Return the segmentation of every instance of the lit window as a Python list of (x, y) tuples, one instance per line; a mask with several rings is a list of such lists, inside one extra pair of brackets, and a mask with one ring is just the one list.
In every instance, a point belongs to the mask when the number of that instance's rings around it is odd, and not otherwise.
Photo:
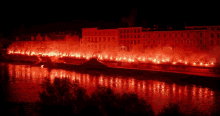
[(214, 36), (212, 32), (211, 34), (211, 38), (214, 38)]

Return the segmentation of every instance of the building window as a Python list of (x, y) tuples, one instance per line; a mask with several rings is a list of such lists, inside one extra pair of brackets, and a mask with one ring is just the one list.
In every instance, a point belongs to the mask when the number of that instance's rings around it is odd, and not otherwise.
[(129, 40), (127, 40), (127, 43), (129, 43)]
[(104, 32), (103, 30), (103, 34), (106, 34), (105, 30)]
[(124, 44), (126, 41), (127, 40), (124, 40)]
[(110, 41), (110, 37), (108, 37), (108, 41)]
[(115, 40), (115, 37), (112, 37), (112, 40)]
[(124, 33), (126, 33), (126, 30), (124, 30)]
[(99, 37), (99, 41), (101, 41), (101, 37)]
[(211, 34), (211, 38), (214, 38), (214, 36), (212, 32)]
[(138, 44), (140, 44), (140, 40), (138, 40)]
[(200, 37), (202, 37), (202, 33), (200, 33)]
[(181, 40), (181, 44), (183, 44), (183, 40)]
[(211, 29), (214, 30), (213, 26)]
[(212, 39), (211, 41), (211, 45), (215, 44), (214, 43)]
[(189, 33), (187, 33), (187, 38), (189, 38)]
[(217, 33), (217, 37), (219, 38), (219, 33)]
[(131, 35), (131, 38), (133, 38), (133, 35)]
[(127, 35), (127, 38), (129, 38), (129, 35)]
[(140, 30), (138, 30), (138, 33), (140, 33)]
[(160, 34), (157, 36), (160, 37)]
[(166, 40), (164, 40), (164, 44), (166, 44)]
[(159, 45), (160, 44), (160, 40), (158, 40)]
[(187, 44), (189, 44), (189, 40), (187, 40)]
[(166, 34), (164, 34), (164, 39), (166, 36)]
[(153, 40), (153, 44), (155, 44), (155, 40)]
[(133, 30), (131, 30), (131, 33), (133, 33)]
[(140, 38), (140, 35), (138, 35), (138, 38)]
[(217, 40), (217, 44), (219, 45), (219, 40)]
[(127, 30), (127, 33), (129, 33), (129, 30)]
[(122, 42), (122, 40), (119, 41)]
[(131, 40), (131, 44), (133, 44), (133, 40)]
[(120, 33), (122, 33), (122, 30), (120, 30)]
[(97, 41), (97, 37), (95, 37), (95, 41)]
[(145, 38), (145, 34), (143, 34), (143, 38)]
[(150, 44), (150, 40), (148, 40), (148, 44)]
[(195, 40), (193, 40), (193, 44), (195, 44)]
[(108, 34), (110, 34), (110, 31), (108, 31)]
[(88, 37), (88, 41), (90, 41), (90, 37)]
[(177, 37), (177, 33), (175, 33), (175, 37)]
[(200, 44), (204, 43), (202, 42), (204, 41), (200, 40)]
[(97, 35), (97, 32), (95, 30), (95, 35)]
[(134, 40), (134, 44), (136, 44), (136, 40)]
[(126, 38), (126, 35), (124, 35), (124, 38)]
[(134, 33), (136, 33), (136, 30), (134, 30)]
[(134, 38), (136, 38), (136, 35), (134, 35)]
[(122, 35), (120, 35), (120, 38), (122, 38)]
[(183, 37), (183, 33), (181, 33), (181, 37)]
[(106, 41), (106, 37), (103, 37), (103, 41)]
[(171, 37), (171, 34), (168, 35)]
[(149, 33), (149, 37), (150, 39), (150, 35)]
[(175, 43), (178, 43), (178, 40), (175, 40)]

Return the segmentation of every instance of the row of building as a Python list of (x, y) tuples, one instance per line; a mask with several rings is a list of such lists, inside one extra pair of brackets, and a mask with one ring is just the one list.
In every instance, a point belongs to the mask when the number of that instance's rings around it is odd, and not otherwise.
[(80, 44), (80, 48), (84, 48), (96, 51), (111, 50), (123, 50), (127, 51), (136, 50), (141, 50), (158, 48), (162, 48), (167, 45), (173, 49), (179, 48), (184, 49), (192, 49), (209, 50), (217, 46), (220, 46), (220, 26), (185, 26), (185, 30), (159, 29), (146, 29), (142, 27), (131, 27), (111, 29), (87, 28), (82, 28), (82, 38), (76, 35), (72, 35), (67, 32), (57, 33), (54, 32), (46, 35), (37, 34), (36, 36), (24, 36), (16, 37), (16, 40), (40, 41), (61, 40), (67, 40), (74, 41)]
[(212, 48), (220, 45), (219, 40), (220, 42), (220, 26), (185, 26), (185, 30), (157, 30), (159, 29), (151, 30), (140, 27), (129, 27), (125, 28), (109, 29), (87, 28), (83, 28), (82, 31), (82, 43), (81, 41), (82, 46), (99, 51), (107, 48), (111, 49), (115, 47), (119, 48), (119, 49), (128, 51), (133, 50), (143, 50), (147, 48), (153, 49), (159, 47), (163, 48), (165, 46), (169, 46), (174, 49), (178, 48), (185, 49), (193, 49), (208, 50), (212, 49)]

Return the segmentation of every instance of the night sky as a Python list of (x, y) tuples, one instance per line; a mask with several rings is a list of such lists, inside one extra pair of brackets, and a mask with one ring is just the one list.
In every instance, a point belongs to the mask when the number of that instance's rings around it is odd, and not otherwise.
[[(132, 26), (140, 26), (144, 25), (151, 28), (154, 24), (159, 25), (160, 28), (166, 28), (167, 24), (170, 24), (173, 28), (178, 29), (184, 28), (185, 20), (187, 25), (219, 25), (219, 15), (220, 15), (218, 7), (212, 6), (216, 3), (212, 3), (209, 7), (206, 2), (204, 5), (199, 4), (185, 3), (176, 3), (176, 5), (172, 5), (172, 3), (138, 3), (138, 5), (129, 6), (127, 3), (119, 4), (109, 0), (109, 3), (103, 3), (103, 5), (96, 3), (86, 3), (61, 3), (47, 4), (41, 3), (29, 5), (17, 5), (8, 7), (1, 13), (0, 22), (2, 36), (5, 37), (18, 34), (21, 32), (22, 24), (25, 33), (47, 33), (53, 31), (77, 30), (78, 32), (83, 27), (92, 27), (99, 26), (101, 24), (96, 22), (113, 22), (116, 24), (107, 24), (103, 27), (108, 28), (113, 28), (121, 25), (122, 20), (123, 16), (126, 21), (124, 22), (129, 21), (130, 17), (133, 16), (136, 23)], [(14, 9), (11, 11), (6, 11), (10, 9)], [(144, 20), (147, 23), (143, 23)], [(21, 31), (14, 31), (19, 30)]]

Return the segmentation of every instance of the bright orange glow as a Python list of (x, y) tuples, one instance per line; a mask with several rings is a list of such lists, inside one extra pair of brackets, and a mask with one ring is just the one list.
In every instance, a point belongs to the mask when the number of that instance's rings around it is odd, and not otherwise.
[(177, 62), (173, 62), (174, 66), (176, 63)]
[(185, 62), (186, 66), (188, 63), (189, 62)]
[(201, 65), (203, 65), (202, 61), (200, 64)]
[(196, 65), (195, 61), (193, 64), (194, 65)]

